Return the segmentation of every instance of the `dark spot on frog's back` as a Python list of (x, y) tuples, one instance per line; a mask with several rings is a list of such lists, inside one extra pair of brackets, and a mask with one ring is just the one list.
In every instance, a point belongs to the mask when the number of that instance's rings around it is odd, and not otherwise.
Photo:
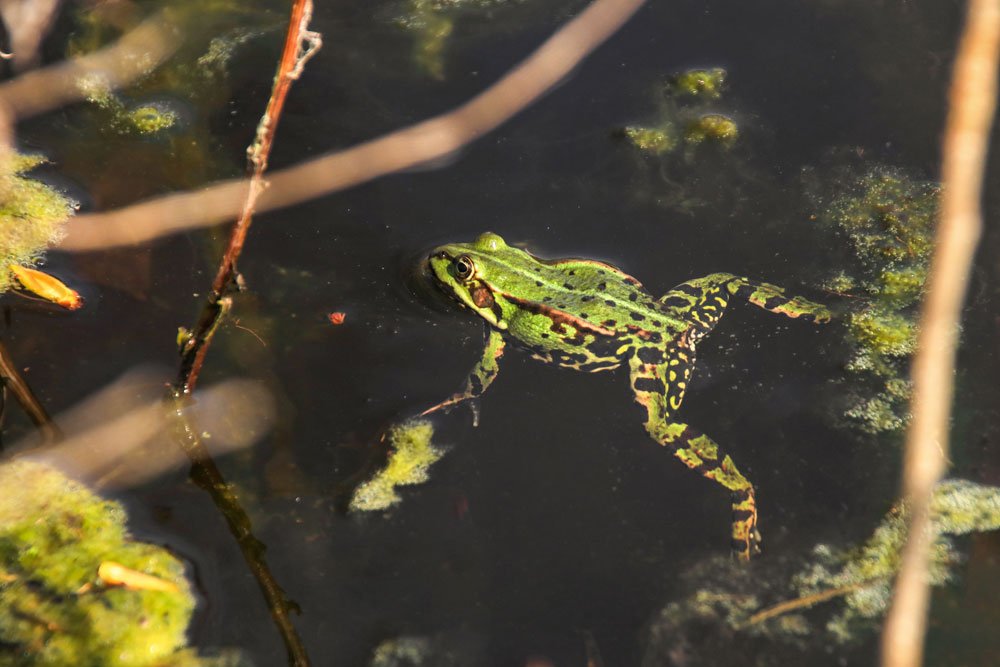
[(678, 296), (671, 296), (665, 298), (660, 301), (660, 304), (668, 308), (683, 308), (688, 307), (691, 305), (688, 300)]
[(588, 302), (592, 301), (595, 297), (591, 295), (588, 295), (581, 297), (581, 301), (584, 302)]
[(629, 300), (633, 302), (637, 301), (638, 299), (638, 293), (634, 292), (633, 292), (629, 294)]
[(631, 310), (630, 315), (631, 319), (635, 320), (636, 321), (641, 321), (645, 320), (645, 316), (640, 313)]
[(616, 305), (615, 301), (614, 301), (610, 299), (605, 299), (605, 304), (609, 306), (613, 307)]
[(575, 289), (574, 285), (571, 284), (567, 282), (563, 283), (563, 287), (568, 290), (573, 290)]
[(660, 394), (664, 394), (666, 389), (663, 382), (659, 378), (641, 377), (636, 377), (633, 383), (633, 387), (637, 391)]
[(663, 362), (665, 358), (665, 356), (662, 350), (656, 347), (650, 346), (643, 346), (638, 348), (637, 355), (640, 361), (649, 364), (659, 364)]
[(607, 289), (607, 283), (602, 281), (602, 282), (597, 285), (596, 288), (597, 290), (604, 291)]
[(772, 296), (765, 301), (763, 305), (764, 309), (772, 309), (782, 305), (790, 301), (790, 299), (786, 297), (780, 296)]

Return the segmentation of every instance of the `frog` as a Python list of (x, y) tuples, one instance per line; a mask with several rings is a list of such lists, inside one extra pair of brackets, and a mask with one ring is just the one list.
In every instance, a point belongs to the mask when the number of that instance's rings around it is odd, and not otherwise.
[[(628, 367), (631, 393), (645, 416), (645, 432), (687, 467), (727, 489), (731, 495), (732, 520), (730, 536), (732, 552), (739, 561), (748, 561), (762, 552), (755, 487), (738, 469), (732, 458), (708, 434), (676, 418), (691, 379), (698, 342), (714, 328), (732, 301), (742, 300), (776, 314), (818, 324), (830, 321), (830, 309), (800, 296), (788, 296), (782, 287), (728, 273), (715, 273), (683, 282), (656, 298), (644, 289), (639, 281), (613, 265), (593, 259), (543, 259), (506, 243), (500, 235), (487, 231), (470, 243), (445, 244), (430, 251), (424, 266), (431, 282), (460, 307), (484, 321), (486, 332), (484, 350), (459, 391), (421, 413), (427, 415), (465, 403), (473, 406), (496, 378), (507, 344), (526, 350), (535, 359), (572, 370), (595, 373)], [(474, 423), (478, 423), (478, 411), (474, 410)]]

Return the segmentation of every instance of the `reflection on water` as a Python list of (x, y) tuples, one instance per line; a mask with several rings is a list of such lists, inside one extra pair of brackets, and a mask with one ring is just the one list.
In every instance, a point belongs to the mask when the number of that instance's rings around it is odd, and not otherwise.
[[(720, 642), (716, 626), (695, 624), (672, 643), (658, 643), (656, 619), (706, 582), (760, 587), (761, 607), (769, 590), (808, 560), (817, 543), (840, 548), (864, 543), (889, 510), (897, 494), (899, 431), (868, 434), (843, 422), (845, 365), (852, 357), (845, 321), (865, 293), (835, 294), (827, 280), (850, 264), (868, 279), (878, 274), (820, 219), (834, 198), (834, 174), (878, 162), (901, 170), (917, 181), (935, 179), (942, 100), (960, 9), (945, 2), (875, 3), (829, 0), (819, 3), (651, 3), (554, 92), (436, 169), (394, 175), (330, 197), (259, 217), (239, 266), (248, 284), (209, 355), (204, 382), (240, 375), (258, 378), (275, 400), (278, 424), (264, 442), (218, 460), (252, 519), (278, 581), (304, 611), (295, 623), (317, 665), (621, 665), (746, 664), (748, 649), (758, 664), (872, 662), (874, 632), (837, 651), (781, 643), (764, 636)], [(473, 427), (467, 410), (435, 415), (435, 443), (446, 450), (425, 484), (399, 488), (402, 501), (387, 513), (344, 513), (360, 472), (382, 463), (380, 432), (458, 390), (481, 350), (481, 325), (412, 286), (413, 260), (440, 243), (470, 240), (488, 229), (542, 257), (594, 257), (622, 267), (656, 296), (686, 279), (722, 271), (768, 281), (826, 302), (840, 317), (819, 330), (736, 304), (703, 343), (681, 414), (725, 445), (757, 488), (766, 549), (760, 562), (742, 570), (728, 563), (728, 510), (715, 489), (648, 440), (622, 371), (592, 375), (559, 370), (511, 349)], [(275, 143), (275, 168), (438, 114), (480, 91), (544, 39), (578, 3), (467, 7), (457, 13), (436, 76), (413, 61), (414, 38), (395, 22), (401, 2), (371, 10), (320, 4), (313, 24), (326, 41), (293, 91)], [(122, 109), (176, 96), (183, 122), (152, 136), (96, 131), (114, 110), (78, 105), (23, 123), (19, 139), (53, 158), (52, 173), (75, 184), (100, 209), (237, 173), (270, 87), (284, 11), (260, 5), (233, 24), (214, 19), (178, 64), (230, 46), (214, 79), (192, 81), (193, 71), (165, 70), (121, 94)], [(116, 253), (54, 256), (48, 264), (88, 282), (87, 307), (70, 316), (8, 298), (7, 343), (49, 412), (60, 412), (137, 363), (176, 363), (176, 332), (195, 318), (221, 252), (222, 232), (207, 230)], [(139, 537), (164, 543), (192, 562), (204, 600), (191, 634), (199, 647), (240, 647), (258, 665), (283, 664), (285, 651), (230, 535), (206, 496), (175, 471), (121, 495)], [(957, 382), (954, 475), (990, 485), (999, 485), (997, 397), (997, 233), (990, 230), (970, 292)], [(995, 652), (997, 535), (981, 534), (956, 543), (969, 560), (937, 595), (929, 655), (972, 664)], [(723, 94), (697, 111), (733, 119), (740, 129), (733, 146), (651, 156), (620, 139), (621, 128), (653, 125), (664, 86), (683, 71), (725, 69)], [(29, 429), (24, 418), (8, 410), (8, 441)], [(87, 26), (69, 21), (59, 29), (81, 35)], [(987, 216), (999, 203), (987, 194)]]

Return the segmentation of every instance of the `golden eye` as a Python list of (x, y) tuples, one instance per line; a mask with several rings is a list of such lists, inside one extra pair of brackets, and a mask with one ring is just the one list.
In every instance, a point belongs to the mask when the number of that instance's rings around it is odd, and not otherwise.
[(467, 255), (461, 255), (455, 259), (453, 265), (455, 276), (462, 282), (468, 281), (475, 275), (475, 266), (471, 258)]

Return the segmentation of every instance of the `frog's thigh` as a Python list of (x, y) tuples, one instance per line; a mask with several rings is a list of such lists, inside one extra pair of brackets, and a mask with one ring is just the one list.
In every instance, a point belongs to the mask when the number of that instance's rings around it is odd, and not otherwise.
[[(709, 437), (685, 423), (671, 421), (670, 415), (680, 404), (686, 384), (677, 380), (671, 381), (681, 364), (670, 364), (677, 357), (669, 358), (657, 365), (645, 362), (637, 355), (630, 360), (631, 382), (636, 399), (647, 411), (646, 429), (657, 442), (672, 449), (675, 456), (691, 469), (732, 491), (733, 522), (731, 535), (735, 552), (740, 559), (746, 560), (759, 551), (760, 536), (757, 530), (757, 513), (753, 486), (738, 470), (730, 457)], [(667, 352), (675, 354), (686, 352), (677, 349)]]
[(486, 391), (499, 372), (499, 360), (502, 356), (505, 348), (505, 343), (499, 331), (489, 328), (484, 350), (480, 359), (472, 369), (468, 375), (464, 389), (445, 400), (425, 410), (421, 415), (426, 415), (444, 408), (449, 408), (457, 404), (476, 398)]

